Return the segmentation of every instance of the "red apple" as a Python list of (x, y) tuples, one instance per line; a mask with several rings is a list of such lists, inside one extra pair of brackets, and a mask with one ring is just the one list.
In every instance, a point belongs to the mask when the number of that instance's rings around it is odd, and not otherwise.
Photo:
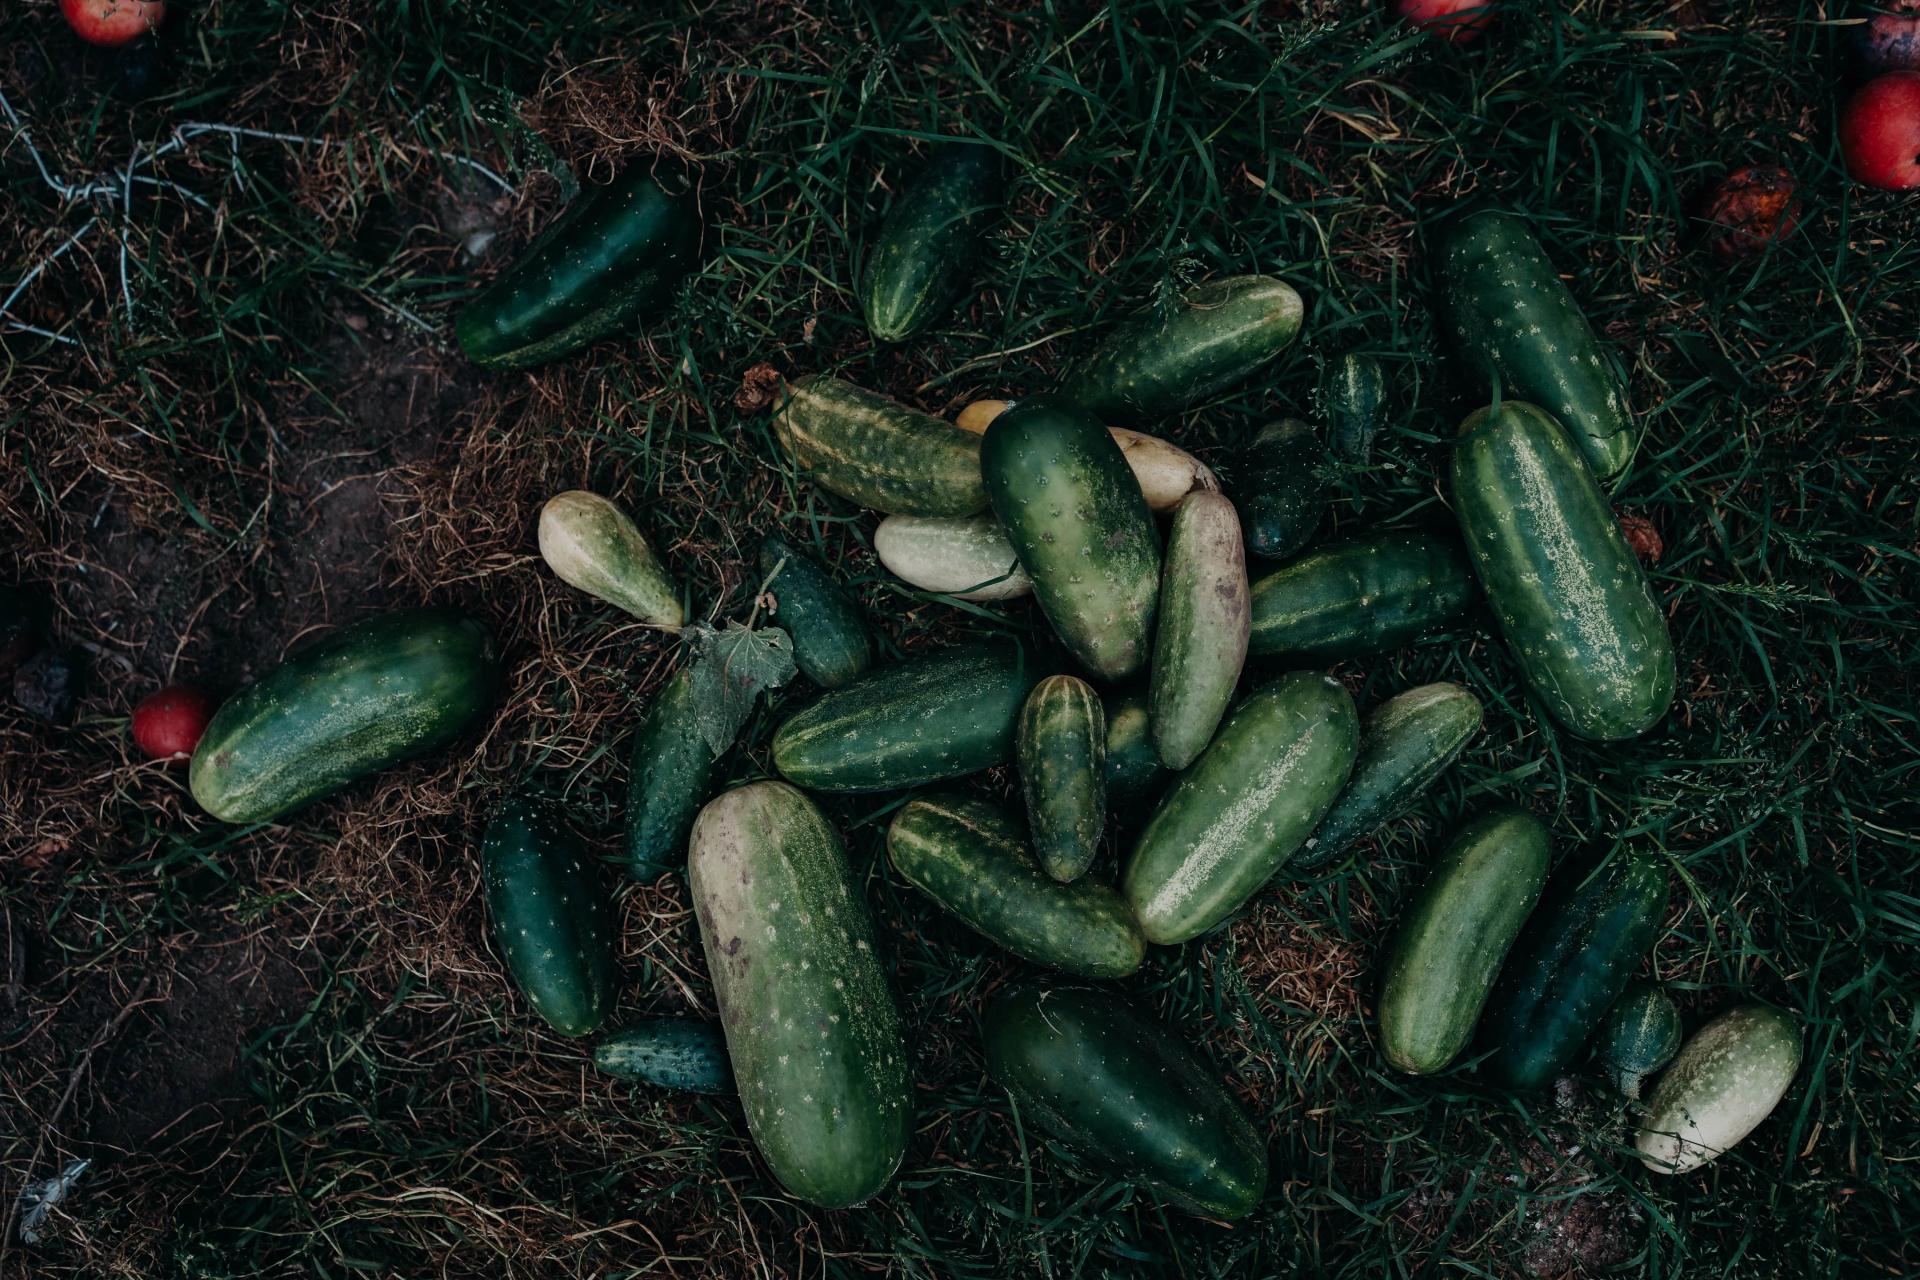
[(139, 749), (151, 758), (171, 760), (191, 757), (215, 710), (215, 704), (206, 694), (190, 686), (174, 685), (162, 689), (143, 700), (134, 710), (131, 726), (132, 736)]
[(1859, 88), (1845, 104), (1840, 121), (1840, 141), (1847, 168), (1855, 180), (1869, 186), (1895, 191), (1920, 186), (1920, 71), (1899, 71), (1880, 76)]
[(1768, 243), (1791, 233), (1799, 224), (1802, 208), (1797, 192), (1797, 183), (1791, 171), (1777, 166), (1748, 166), (1730, 173), (1709, 195), (1700, 214), (1708, 226), (1705, 238), (1716, 254), (1730, 260), (1763, 249)]
[(1428, 33), (1451, 42), (1462, 43), (1475, 39), (1481, 30), (1492, 22), (1493, 7), (1489, 0), (1394, 0), (1394, 10), (1397, 15)]
[(82, 39), (99, 46), (111, 48), (121, 47), (150, 32), (157, 31), (164, 20), (166, 9), (165, 0), (61, 0), (61, 11), (68, 24)]
[(1866, 19), (1849, 28), (1847, 41), (1850, 58), (1856, 69), (1867, 74), (1876, 74), (1899, 70), (1920, 70), (1920, 0), (1869, 0), (1858, 8)]

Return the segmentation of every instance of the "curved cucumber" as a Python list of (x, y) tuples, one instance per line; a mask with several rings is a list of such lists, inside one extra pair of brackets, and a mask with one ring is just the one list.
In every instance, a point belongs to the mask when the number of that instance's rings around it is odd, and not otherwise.
[(1327, 453), (1311, 426), (1291, 418), (1262, 428), (1247, 449), (1234, 486), (1245, 523), (1247, 548), (1254, 556), (1282, 560), (1297, 553), (1313, 539), (1327, 511), (1327, 486), (1322, 471)]
[(1262, 657), (1330, 663), (1392, 650), (1452, 623), (1465, 614), (1473, 594), (1472, 576), (1462, 549), (1454, 541), (1416, 532), (1393, 532), (1313, 551), (1261, 577), (1251, 586), (1251, 654)]
[(1004, 528), (992, 514), (963, 517), (921, 517), (894, 515), (883, 518), (873, 535), (874, 552), (886, 568), (913, 587), (963, 600), (982, 602), (1018, 598), (1032, 593), (1032, 581), (1022, 569)]
[(831, 376), (815, 374), (785, 385), (771, 421), (776, 439), (797, 468), (822, 487), (861, 506), (884, 513), (923, 516), (966, 516), (982, 511), (988, 503), (980, 479), (980, 439), (939, 418), (925, 414)]
[(542, 507), (536, 534), (542, 557), (556, 575), (573, 587), (613, 604), (643, 622), (677, 631), (686, 621), (679, 589), (633, 521), (623, 509), (602, 496), (581, 489), (557, 494)]
[(1656, 1173), (1686, 1173), (1719, 1157), (1746, 1137), (1775, 1109), (1796, 1076), (1801, 1058), (1801, 1032), (1796, 1022), (1784, 1013), (1758, 1004), (1732, 1008), (1702, 1027), (1681, 1048), (1656, 1087), (1635, 1142), (1644, 1164)]
[(482, 845), (482, 872), (494, 937), (514, 980), (538, 1012), (556, 1030), (568, 1036), (583, 1036), (598, 1028), (612, 1008), (615, 996), (615, 968), (609, 902), (587, 855), (550, 802), (516, 795), (504, 801), (489, 822)]
[(1346, 462), (1362, 466), (1369, 460), (1374, 442), (1386, 416), (1388, 392), (1385, 370), (1376, 358), (1356, 353), (1349, 353), (1328, 364), (1321, 385), (1322, 408), (1328, 425), (1328, 436), (1333, 452)]
[(831, 689), (851, 680), (869, 668), (873, 655), (873, 635), (863, 612), (822, 563), (794, 546), (778, 534), (769, 532), (761, 539), (757, 557), (759, 570), (775, 603), (772, 615), (774, 623), (789, 633), (798, 667), (814, 684)]
[(600, 1040), (592, 1051), (596, 1069), (618, 1078), (639, 1081), (674, 1090), (721, 1095), (735, 1092), (722, 1029), (717, 1023), (691, 1018), (663, 1017), (644, 1020)]
[(1104, 772), (1110, 807), (1117, 812), (1145, 806), (1153, 800), (1155, 791), (1169, 774), (1152, 739), (1148, 699), (1144, 692), (1134, 688), (1106, 702), (1107, 733)]
[(988, 229), (1005, 201), (1005, 168), (999, 154), (988, 146), (948, 143), (935, 146), (924, 169), (899, 195), (868, 252), (858, 291), (870, 332), (882, 342), (899, 342), (920, 332), (944, 317), (973, 279)]
[(1647, 983), (1632, 983), (1613, 1006), (1594, 1037), (1594, 1055), (1617, 1089), (1629, 1099), (1639, 1099), (1644, 1081), (1668, 1065), (1682, 1046), (1681, 1016), (1673, 1001), (1659, 988)]
[(696, 726), (690, 670), (681, 669), (663, 684), (635, 734), (631, 748), (625, 829), (625, 849), (630, 875), (640, 882), (651, 883), (667, 872), (684, 866), (688, 834), (712, 784), (715, 758)]
[(1082, 679), (1068, 675), (1052, 675), (1037, 683), (1023, 704), (1017, 727), (1017, 756), (1035, 852), (1048, 875), (1065, 884), (1083, 875), (1097, 854), (1106, 814), (1104, 759), (1106, 736), (1104, 712), (1098, 693)]
[(1249, 588), (1240, 522), (1232, 502), (1217, 492), (1189, 493), (1174, 517), (1160, 588), (1158, 632), (1151, 664), (1150, 701), (1154, 742), (1166, 766), (1183, 770), (1206, 748), (1232, 699), (1247, 655), (1250, 620)]

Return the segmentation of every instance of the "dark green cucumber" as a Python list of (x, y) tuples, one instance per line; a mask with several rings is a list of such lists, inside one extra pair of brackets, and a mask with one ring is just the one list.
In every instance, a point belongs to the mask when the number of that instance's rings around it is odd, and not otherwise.
[(1659, 988), (1647, 983), (1631, 983), (1608, 1013), (1595, 1035), (1593, 1050), (1597, 1062), (1620, 1093), (1631, 1099), (1640, 1099), (1644, 1081), (1661, 1070), (1673, 1059), (1683, 1043), (1681, 1016), (1673, 1001)]
[(918, 411), (829, 375), (815, 374), (784, 385), (771, 422), (776, 439), (797, 468), (822, 487), (861, 506), (884, 513), (923, 516), (965, 516), (983, 511), (988, 504), (981, 480), (980, 438), (942, 419)]
[(1623, 384), (1569, 290), (1523, 220), (1497, 211), (1479, 211), (1448, 218), (1434, 240), (1434, 271), (1442, 331), (1478, 391), (1491, 393), (1497, 382), (1499, 397), (1536, 403), (1566, 427), (1594, 474), (1607, 484), (1625, 472), (1639, 443), (1640, 429), (1629, 410)]
[(1097, 853), (1106, 815), (1104, 764), (1106, 733), (1104, 711), (1098, 694), (1087, 682), (1071, 675), (1051, 675), (1037, 683), (1024, 701), (1017, 724), (1016, 752), (1034, 848), (1042, 868), (1055, 880), (1067, 884), (1085, 873)]
[(1408, 904), (1383, 968), (1378, 1014), (1384, 1054), (1395, 1069), (1414, 1074), (1431, 1074), (1447, 1067), (1468, 1044), (1503, 961), (1536, 904), (1547, 875), (1551, 853), (1551, 835), (1537, 819), (1518, 809), (1501, 807), (1471, 820), (1454, 835), (1424, 884)]
[(514, 981), (545, 1020), (563, 1035), (580, 1036), (596, 1030), (611, 1010), (615, 999), (615, 965), (610, 900), (590, 859), (553, 804), (543, 798), (516, 795), (503, 801), (488, 824), (482, 846), (482, 872), (494, 938)]
[(1324, 469), (1327, 454), (1313, 429), (1305, 422), (1289, 419), (1261, 428), (1235, 471), (1233, 488), (1245, 527), (1246, 548), (1253, 555), (1270, 559), (1285, 559), (1309, 544), (1325, 517), (1328, 504)]
[(692, 1018), (662, 1017), (644, 1020), (600, 1040), (593, 1050), (595, 1068), (612, 1076), (681, 1091), (721, 1095), (734, 1093), (734, 1083), (720, 1024)]
[(1781, 1011), (1755, 1004), (1731, 1008), (1700, 1028), (1680, 1049), (1658, 1084), (1642, 1118), (1635, 1144), (1645, 1166), (1666, 1175), (1688, 1172), (1723, 1155), (1752, 1132), (1774, 1110), (1791, 1085), (1801, 1061), (1801, 1029), (1794, 1019)]
[(1044, 396), (1023, 400), (993, 419), (981, 440), (980, 467), (989, 499), (1034, 587), (1041, 608), (1070, 653), (1104, 679), (1122, 679), (1145, 666), (1151, 641), (1161, 566), (1160, 546), (1152, 515), (1120, 448), (1100, 421), (1070, 403)]
[(1148, 700), (1145, 692), (1135, 689), (1106, 700), (1107, 736), (1104, 773), (1110, 807), (1116, 812), (1133, 809), (1150, 804), (1168, 772), (1152, 739)]
[(1158, 629), (1151, 667), (1150, 700), (1153, 737), (1160, 757), (1170, 769), (1183, 769), (1205, 750), (1231, 701), (1247, 654), (1250, 620), (1249, 588), (1240, 522), (1233, 503), (1216, 491), (1194, 491), (1184, 498), (1174, 517), (1160, 588)]
[(1483, 1028), (1492, 1051), (1483, 1068), (1496, 1080), (1514, 1089), (1541, 1088), (1568, 1066), (1599, 1025), (1656, 939), (1668, 898), (1668, 868), (1658, 856), (1637, 853), (1613, 857), (1597, 868), (1578, 867), (1561, 873), (1511, 955), (1490, 1002)]
[(901, 1021), (881, 965), (864, 896), (837, 834), (807, 796), (781, 782), (759, 782), (726, 792), (702, 809), (690, 843), (689, 887), (738, 1090), (752, 1137), (776, 1178), (794, 1196), (831, 1209), (864, 1201), (881, 1190), (899, 1167), (912, 1127), (912, 1096)]
[(1482, 723), (1483, 709), (1479, 699), (1460, 685), (1442, 682), (1411, 689), (1379, 705), (1363, 722), (1358, 756), (1349, 782), (1306, 846), (1287, 863), (1290, 871), (1307, 872), (1331, 863), (1355, 843), (1403, 812), (1425, 791), (1456, 757)]
[(1391, 532), (1313, 551), (1261, 577), (1252, 584), (1250, 653), (1264, 658), (1331, 663), (1392, 650), (1449, 625), (1464, 615), (1473, 597), (1472, 574), (1460, 545), (1451, 539), (1415, 532)]
[(775, 603), (770, 620), (789, 634), (798, 668), (812, 682), (824, 688), (836, 688), (863, 673), (871, 664), (874, 646), (872, 632), (862, 609), (844, 590), (823, 563), (794, 547), (776, 532), (763, 536), (758, 551), (759, 570)]
[(899, 789), (963, 776), (1010, 761), (1014, 753), (1016, 723), (1026, 695), (1044, 674), (1030, 654), (1012, 644), (966, 645), (874, 669), (790, 717), (776, 732), (771, 746), (774, 764), (790, 781), (816, 791), (857, 792)]
[(1271, 277), (1248, 275), (1205, 281), (1163, 311), (1149, 311), (1121, 324), (1067, 373), (1058, 394), (1105, 420), (1137, 425), (1176, 413), (1240, 382), (1279, 355), (1300, 333), (1304, 304), (1292, 286)]
[(949, 142), (934, 147), (924, 169), (898, 196), (868, 252), (858, 290), (869, 330), (881, 342), (899, 342), (922, 331), (944, 317), (974, 277), (987, 232), (1005, 202), (1005, 168), (1000, 155), (989, 146)]
[(1268, 1160), (1265, 1142), (1216, 1073), (1194, 1056), (1182, 1035), (1132, 1008), (1115, 994), (1086, 989), (1023, 987), (998, 997), (983, 1016), (987, 1073), (1013, 1097), (1023, 1123), (1036, 1125), (1091, 1163), (1116, 1176), (1148, 1186), (1189, 1213), (1231, 1220), (1243, 1217), (1258, 1205), (1266, 1188)]
[(189, 777), (192, 795), (210, 815), (231, 823), (252, 823), (275, 818), (395, 763), (447, 745), (484, 717), (501, 684), (495, 641), (484, 625), (451, 608), (420, 608), (382, 615), (327, 633), (227, 700), (213, 717), (194, 752)]
[(1333, 453), (1345, 462), (1363, 466), (1369, 460), (1374, 442), (1387, 414), (1388, 388), (1384, 367), (1373, 357), (1350, 352), (1328, 364), (1320, 386), (1322, 411), (1328, 426), (1328, 437)]
[(609, 185), (582, 191), (562, 214), (516, 260), (462, 309), (455, 324), (458, 342), (471, 360), (490, 367), (524, 368), (561, 358), (595, 341), (667, 310), (681, 281), (697, 266), (703, 227), (694, 198), (680, 183), (664, 184), (637, 162)]
[(625, 826), (625, 849), (631, 876), (647, 884), (685, 864), (688, 833), (712, 786), (715, 758), (696, 725), (690, 670), (682, 669), (664, 683), (633, 737)]
[(1605, 742), (1643, 733), (1663, 718), (1675, 693), (1675, 657), (1666, 621), (1600, 487), (1561, 426), (1534, 405), (1508, 402), (1469, 415), (1454, 446), (1451, 468), (1452, 497), (1468, 554), (1516, 665), (1531, 691), (1556, 720), (1580, 737)]
[(1084, 878), (1068, 885), (1059, 882), (1040, 867), (1017, 820), (997, 806), (982, 800), (950, 796), (913, 799), (896, 814), (886, 836), (892, 863), (906, 879), (985, 938), (1030, 962), (1088, 978), (1118, 978), (1139, 968), (1146, 944), (1125, 901), (1111, 885)]
[(1125, 868), (1122, 887), (1149, 941), (1162, 944), (1181, 943), (1215, 926), (1251, 898), (1310, 836), (1348, 778), (1357, 752), (1358, 722), (1351, 698), (1337, 682), (1322, 674), (1299, 672), (1282, 677), (1247, 698), (1232, 713), (1205, 752), (1175, 783), (1146, 825)]

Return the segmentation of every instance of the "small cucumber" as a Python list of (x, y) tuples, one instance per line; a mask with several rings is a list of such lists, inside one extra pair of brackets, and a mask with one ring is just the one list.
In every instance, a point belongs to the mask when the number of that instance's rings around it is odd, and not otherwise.
[(1250, 654), (1275, 660), (1332, 663), (1392, 650), (1451, 624), (1464, 615), (1473, 597), (1472, 575), (1461, 547), (1452, 540), (1415, 532), (1390, 532), (1361, 540), (1315, 550), (1266, 574), (1252, 584)]
[(923, 517), (892, 515), (882, 520), (872, 536), (875, 554), (887, 569), (913, 587), (967, 601), (986, 602), (1018, 598), (1032, 593), (1032, 581), (1021, 566), (1003, 527), (993, 515), (987, 513), (965, 517)]
[(684, 867), (688, 833), (712, 786), (715, 758), (696, 726), (690, 671), (682, 668), (662, 685), (636, 732), (631, 748), (625, 829), (625, 848), (630, 876), (643, 883), (653, 883), (664, 873)]
[(1686, 1174), (1724, 1154), (1751, 1133), (1779, 1105), (1798, 1071), (1801, 1058), (1801, 1031), (1796, 1021), (1778, 1010), (1756, 1004), (1731, 1008), (1700, 1028), (1679, 1051), (1655, 1088), (1635, 1141), (1644, 1165), (1657, 1173)]
[(718, 1095), (732, 1094), (735, 1088), (720, 1024), (692, 1018), (661, 1017), (644, 1020), (626, 1029), (608, 1035), (596, 1044), (592, 1057), (598, 1070), (621, 1079), (636, 1080), (673, 1090)]
[(758, 569), (775, 603), (770, 620), (789, 634), (798, 668), (809, 680), (823, 688), (836, 688), (863, 673), (871, 664), (875, 642), (861, 606), (848, 595), (824, 564), (803, 552), (775, 532), (763, 536), (758, 549)]
[(495, 942), (504, 956), (510, 974), (538, 1013), (556, 1030), (567, 1036), (587, 1035), (601, 1026), (615, 1000), (615, 965), (609, 899), (587, 855), (554, 806), (543, 798), (515, 795), (501, 803), (486, 828), (481, 854), (483, 878)]
[(900, 342), (926, 329), (945, 316), (973, 279), (987, 235), (1005, 200), (1005, 166), (999, 154), (988, 146), (949, 142), (934, 146), (925, 167), (899, 194), (868, 251), (858, 291), (870, 332), (881, 342)]
[(1139, 810), (1152, 803), (1159, 788), (1169, 775), (1152, 738), (1147, 694), (1138, 689), (1132, 689), (1106, 700), (1107, 736), (1104, 773), (1110, 809), (1116, 813)]
[(1387, 410), (1388, 388), (1384, 368), (1376, 358), (1349, 352), (1328, 364), (1321, 383), (1321, 402), (1332, 452), (1342, 460), (1357, 466), (1367, 463)]
[(1161, 758), (1170, 769), (1183, 769), (1205, 750), (1231, 701), (1247, 654), (1250, 622), (1249, 588), (1240, 522), (1232, 502), (1217, 492), (1190, 493), (1174, 516), (1160, 590), (1158, 631), (1151, 666), (1150, 701), (1154, 742)]
[(1631, 984), (1609, 1012), (1594, 1037), (1594, 1054), (1599, 1064), (1620, 1093), (1631, 1099), (1640, 1099), (1644, 1081), (1668, 1065), (1682, 1045), (1681, 1016), (1673, 1001), (1658, 987), (1638, 982)]
[(965, 516), (983, 511), (988, 503), (981, 483), (980, 439), (939, 418), (915, 410), (831, 376), (815, 374), (784, 385), (771, 421), (776, 439), (797, 468), (822, 487), (861, 506), (884, 513), (923, 516)]
[(686, 621), (680, 590), (628, 514), (608, 499), (588, 491), (576, 490), (557, 494), (544, 505), (539, 517), (537, 535), (541, 555), (553, 572), (569, 585), (614, 605), (650, 625), (678, 631)]
[(1289, 419), (1263, 427), (1248, 448), (1235, 475), (1234, 489), (1245, 524), (1247, 549), (1255, 556), (1280, 560), (1292, 556), (1310, 543), (1325, 517), (1328, 505), (1324, 471), (1326, 452), (1313, 429), (1304, 422)]
[(1022, 706), (1017, 728), (1017, 756), (1034, 848), (1046, 873), (1061, 883), (1070, 883), (1085, 873), (1096, 855), (1106, 813), (1104, 766), (1106, 726), (1100, 697), (1087, 682), (1071, 675), (1052, 675), (1036, 684)]

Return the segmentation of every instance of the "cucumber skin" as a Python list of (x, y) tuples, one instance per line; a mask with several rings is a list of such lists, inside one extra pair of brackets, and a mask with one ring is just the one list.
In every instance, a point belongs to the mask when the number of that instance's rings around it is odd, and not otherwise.
[(1231, 1220), (1243, 1217), (1259, 1204), (1267, 1186), (1268, 1158), (1264, 1141), (1220, 1080), (1188, 1050), (1174, 1031), (1132, 1009), (1115, 994), (1085, 989), (1023, 987), (997, 997), (983, 1018), (988, 1075), (1011, 1094), (1023, 1122), (1035, 1123), (1091, 1162), (1116, 1175), (1145, 1184), (1188, 1212)]
[(1798, 1073), (1801, 1057), (1801, 1033), (1796, 1021), (1779, 1011), (1758, 1004), (1733, 1008), (1713, 1019), (1688, 1039), (1661, 1078), (1642, 1118), (1635, 1144), (1645, 1166), (1656, 1172), (1674, 1174), (1689, 1172), (1729, 1151), (1772, 1113)]
[(980, 475), (980, 439), (939, 418), (925, 414), (831, 376), (816, 373), (787, 385), (771, 419), (776, 440), (798, 469), (823, 488), (861, 506), (884, 513), (923, 516), (967, 516), (984, 510), (987, 502)]
[(1375, 708), (1363, 721), (1357, 759), (1349, 782), (1305, 847), (1288, 862), (1289, 869), (1303, 874), (1329, 864), (1362, 838), (1405, 811), (1455, 759), (1483, 723), (1483, 708), (1478, 698), (1458, 684), (1441, 682), (1405, 691)]
[(1602, 1021), (1657, 938), (1668, 898), (1668, 868), (1654, 856), (1632, 854), (1613, 859), (1588, 878), (1584, 866), (1563, 871), (1510, 955), (1482, 1021), (1491, 1052), (1482, 1067), (1492, 1079), (1518, 1091), (1540, 1088), (1568, 1066)]
[(758, 782), (726, 792), (703, 808), (694, 828), (689, 863), (689, 886), (738, 1089), (752, 1138), (778, 1180), (793, 1196), (832, 1209), (864, 1201), (884, 1188), (904, 1157), (914, 1115), (902, 1024), (875, 951), (868, 909), (837, 834), (807, 796), (781, 782)]
[(1349, 775), (1357, 751), (1358, 723), (1351, 699), (1338, 683), (1321, 674), (1298, 672), (1283, 677), (1248, 697), (1234, 710), (1204, 754), (1176, 782), (1147, 823), (1126, 866), (1121, 885), (1149, 942), (1171, 945), (1196, 937), (1229, 916), (1263, 887), (1319, 823)]
[(703, 224), (691, 196), (671, 194), (639, 165), (632, 165), (609, 185), (582, 192), (524, 252), (460, 311), (455, 330), (461, 349), (476, 363), (493, 368), (526, 368), (564, 357), (628, 324), (640, 313), (665, 310), (681, 282), (697, 267)]
[(1321, 385), (1322, 408), (1328, 425), (1328, 437), (1333, 453), (1342, 460), (1357, 465), (1367, 464), (1387, 410), (1388, 388), (1384, 368), (1375, 357), (1349, 352), (1329, 365)]
[(597, 1029), (614, 1006), (616, 981), (609, 899), (593, 871), (591, 860), (550, 802), (528, 796), (510, 796), (500, 805), (488, 824), (482, 844), (482, 872), (494, 937), (514, 981), (545, 1020), (562, 1035), (583, 1036)]
[(699, 809), (706, 802), (713, 778), (715, 758), (697, 729), (693, 710), (691, 672), (682, 668), (664, 683), (636, 732), (631, 748), (625, 827), (625, 850), (630, 876), (643, 884), (685, 865), (687, 839)]
[(1469, 415), (1454, 446), (1451, 473), (1454, 505), (1469, 556), (1515, 663), (1527, 685), (1554, 719), (1580, 738), (1617, 741), (1645, 731), (1662, 720), (1675, 694), (1675, 657), (1666, 621), (1600, 487), (1563, 429), (1536, 406), (1510, 402)]
[(951, 143), (934, 148), (924, 168), (902, 192), (887, 215), (864, 264), (858, 292), (868, 328), (878, 341), (894, 343), (916, 335), (945, 316), (973, 277), (989, 227), (1005, 203), (1005, 166), (991, 147)]
[(1452, 623), (1464, 615), (1473, 597), (1473, 580), (1464, 551), (1452, 540), (1414, 532), (1390, 532), (1375, 537), (1318, 549), (1270, 572), (1251, 584), (1251, 655), (1270, 659), (1330, 663), (1393, 650)]
[(383, 614), (327, 633), (227, 700), (214, 715), (192, 757), (188, 781), (195, 800), (212, 816), (230, 823), (254, 823), (276, 818), (395, 763), (447, 745), (483, 718), (501, 684), (496, 645), (486, 626), (451, 608), (430, 607)]
[(574, 490), (555, 495), (543, 507), (537, 524), (537, 540), (543, 558), (554, 573), (570, 585), (598, 599), (610, 602), (641, 621), (677, 632), (686, 622), (680, 590), (643, 534), (622, 507), (591, 491)]
[(1106, 713), (1108, 730), (1104, 773), (1110, 808), (1115, 811), (1128, 810), (1150, 803), (1156, 790), (1169, 774), (1152, 739), (1147, 695), (1135, 688), (1106, 701)]
[(1045, 673), (1032, 655), (1010, 644), (958, 647), (880, 667), (827, 694), (783, 723), (772, 738), (772, 760), (781, 774), (799, 786), (825, 792), (861, 792), (900, 789), (965, 776), (1013, 759), (1016, 723), (1026, 695)]
[(905, 879), (988, 940), (1026, 961), (1086, 978), (1120, 978), (1136, 970), (1142, 962), (1146, 944), (1125, 901), (1112, 886), (1085, 878), (1066, 885), (1049, 876), (1037, 862), (1016, 819), (987, 801), (951, 796), (917, 797), (897, 812), (887, 832), (887, 847), (894, 866)]
[(807, 678), (822, 688), (835, 688), (862, 674), (872, 663), (874, 644), (871, 629), (860, 606), (847, 594), (823, 563), (798, 549), (777, 533), (769, 533), (760, 542), (757, 559), (763, 581), (771, 577), (767, 590), (776, 601), (771, 620), (789, 634), (798, 667)]
[(918, 517), (894, 515), (884, 518), (873, 532), (873, 551), (887, 569), (915, 588), (970, 601), (985, 602), (1023, 597), (1032, 593), (1032, 581), (1022, 568), (1001, 524), (990, 512), (968, 517)]
[(1106, 815), (1104, 764), (1106, 733), (1104, 712), (1098, 693), (1082, 679), (1069, 675), (1050, 675), (1036, 684), (1023, 703), (1016, 728), (1016, 751), (1034, 848), (1041, 866), (1056, 881), (1069, 884), (1085, 873), (1097, 853)]
[(1551, 858), (1551, 838), (1545, 827), (1523, 810), (1502, 807), (1481, 815), (1459, 829), (1406, 909), (1384, 967), (1377, 1013), (1384, 1053), (1390, 1064), (1402, 1072), (1425, 1075), (1445, 1069), (1468, 1044), (1502, 963), (1539, 898)]
[(1240, 520), (1232, 502), (1218, 492), (1198, 491), (1188, 494), (1174, 516), (1160, 589), (1158, 630), (1151, 665), (1150, 691), (1151, 729), (1157, 752), (1169, 769), (1184, 769), (1205, 750), (1232, 700), (1246, 658), (1250, 625), (1250, 595)]
[(1107, 421), (1136, 425), (1176, 413), (1240, 382), (1280, 354), (1299, 334), (1305, 307), (1293, 287), (1270, 277), (1247, 275), (1205, 281), (1162, 314), (1147, 311), (1123, 323), (1066, 374), (1057, 394)]
[(1628, 407), (1625, 389), (1568, 289), (1523, 220), (1499, 212), (1481, 211), (1449, 219), (1436, 238), (1434, 260), (1441, 326), (1457, 357), (1471, 372), (1474, 389), (1489, 392), (1497, 379), (1500, 398), (1536, 403), (1565, 427), (1595, 476), (1609, 484), (1625, 472), (1637, 448), (1641, 432)]
[(980, 440), (980, 467), (990, 502), (1033, 585), (1040, 606), (1067, 649), (1097, 675), (1110, 680), (1124, 679), (1146, 665), (1162, 568), (1159, 539), (1149, 508), (1120, 449), (1101, 422), (1070, 403), (1044, 396), (1024, 400), (995, 417)]
[(1267, 425), (1256, 434), (1243, 459), (1235, 489), (1244, 520), (1247, 549), (1255, 556), (1280, 560), (1292, 556), (1311, 542), (1327, 510), (1327, 488), (1322, 470), (1327, 454), (1312, 428), (1303, 422), (1290, 419)]
[(692, 1018), (662, 1017), (644, 1020), (602, 1039), (593, 1050), (594, 1065), (601, 1071), (621, 1079), (638, 1080), (666, 1089), (725, 1096), (735, 1091), (722, 1028), (716, 1023)]
[(1631, 983), (1609, 1012), (1594, 1037), (1594, 1055), (1618, 1091), (1627, 1098), (1640, 1099), (1643, 1082), (1669, 1064), (1682, 1045), (1682, 1024), (1678, 1008), (1662, 990), (1648, 983)]

